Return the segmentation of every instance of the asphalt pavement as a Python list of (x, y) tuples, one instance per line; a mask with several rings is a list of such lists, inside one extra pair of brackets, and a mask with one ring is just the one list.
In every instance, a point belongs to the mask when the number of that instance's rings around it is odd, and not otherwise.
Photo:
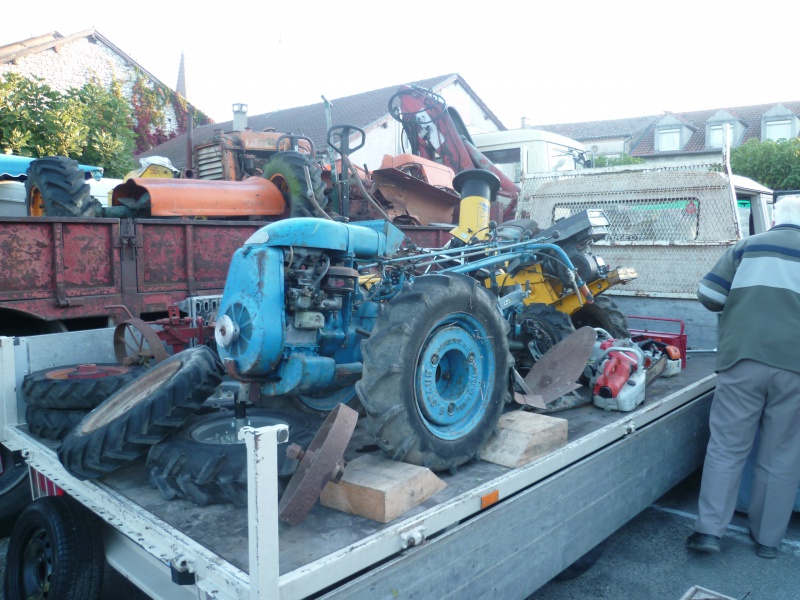
[[(764, 559), (756, 556), (748, 533), (745, 516), (737, 513), (722, 543), (722, 552), (715, 555), (704, 555), (687, 551), (684, 540), (693, 530), (699, 484), (699, 472), (689, 477), (609, 538), (603, 554), (587, 572), (570, 581), (552, 581), (530, 596), (527, 600), (680, 600), (691, 587), (696, 585), (737, 600), (800, 600), (800, 513), (795, 513), (777, 559)], [(146, 596), (117, 574), (112, 572), (107, 576), (103, 597), (109, 600), (146, 600)], [(0, 578), (4, 577), (8, 537), (0, 540)], [(535, 568), (535, 557), (531, 557), (531, 568)]]

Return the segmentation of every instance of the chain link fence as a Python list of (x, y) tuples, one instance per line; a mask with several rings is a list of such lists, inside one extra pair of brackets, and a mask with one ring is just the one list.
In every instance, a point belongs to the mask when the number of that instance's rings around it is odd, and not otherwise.
[(530, 175), (522, 181), (518, 216), (535, 219), (541, 229), (584, 209), (602, 209), (610, 221), (609, 235), (594, 248), (611, 268), (632, 267), (638, 271), (638, 279), (622, 287), (613, 288), (612, 294), (683, 298), (695, 298), (697, 282), (711, 268), (723, 251), (742, 236), (742, 221), (746, 232), (749, 212), (738, 209), (734, 187), (722, 164), (700, 164), (668, 166), (646, 164), (622, 167)]

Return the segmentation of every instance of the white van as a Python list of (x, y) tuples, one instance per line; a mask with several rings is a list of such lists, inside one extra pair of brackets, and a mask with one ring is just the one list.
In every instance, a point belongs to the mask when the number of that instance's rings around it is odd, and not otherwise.
[(589, 166), (587, 158), (588, 154), (582, 143), (551, 132), (533, 129), (517, 129), (472, 135), (476, 147), (493, 163), (518, 185), (525, 175), (536, 173), (569, 171)]

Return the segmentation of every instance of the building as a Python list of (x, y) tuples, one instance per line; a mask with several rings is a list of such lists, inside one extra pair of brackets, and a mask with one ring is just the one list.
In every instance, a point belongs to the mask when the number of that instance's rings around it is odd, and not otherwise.
[(668, 112), (664, 114), (622, 119), (535, 126), (536, 128), (556, 133), (581, 141), (586, 147), (601, 156), (616, 157), (626, 154), (644, 159), (649, 162), (669, 162), (691, 158), (702, 160), (713, 160), (720, 156), (726, 128), (731, 132), (731, 146), (738, 146), (752, 139), (765, 140), (789, 139), (800, 135), (800, 101), (712, 109), (679, 113)]
[[(401, 124), (394, 120), (389, 111), (388, 102), (400, 86), (398, 85), (331, 100), (331, 116), (333, 124), (349, 124), (362, 128), (366, 134), (366, 146), (351, 155), (353, 163), (361, 166), (365, 164), (371, 169), (378, 168), (385, 154), (400, 154), (411, 150), (403, 142)], [(443, 97), (448, 105), (457, 109), (470, 133), (477, 133), (506, 130), (502, 123), (477, 95), (459, 74), (449, 74), (409, 83), (433, 91)], [(327, 152), (325, 103), (321, 101), (314, 104), (271, 112), (247, 117), (246, 126), (258, 132), (272, 127), (275, 131), (308, 136), (313, 142), (318, 154)], [(168, 158), (176, 168), (182, 169), (187, 164), (187, 144), (186, 135), (181, 135), (137, 156), (141, 158), (149, 156), (162, 156)], [(219, 129), (226, 132), (233, 131), (233, 120), (196, 128), (192, 133), (192, 143), (196, 146), (209, 141)]]
[[(64, 93), (71, 88), (79, 88), (92, 81), (108, 89), (115, 81), (120, 84), (123, 96), (130, 101), (133, 109), (133, 128), (139, 137), (139, 148), (143, 149), (154, 143), (158, 143), (185, 130), (187, 106), (185, 99), (159, 80), (100, 33), (91, 28), (65, 37), (56, 31), (0, 47), (0, 79), (9, 73), (16, 73), (30, 79), (39, 78), (52, 89)], [(141, 119), (134, 107), (137, 91), (143, 85), (151, 90), (160, 89), (160, 106), (155, 107), (153, 120)], [(202, 115), (202, 122), (209, 121)]]

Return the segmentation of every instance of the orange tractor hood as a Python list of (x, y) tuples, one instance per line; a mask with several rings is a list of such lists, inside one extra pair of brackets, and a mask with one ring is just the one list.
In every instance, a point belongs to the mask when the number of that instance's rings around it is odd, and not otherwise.
[(210, 180), (133, 178), (113, 189), (111, 206), (119, 206), (125, 204), (119, 199), (130, 199), (141, 205), (149, 201), (151, 216), (174, 216), (181, 217), (204, 216), (235, 217), (281, 215), (286, 211), (286, 203), (283, 196), (277, 187), (268, 180), (258, 177), (253, 177), (240, 181), (214, 181)]

